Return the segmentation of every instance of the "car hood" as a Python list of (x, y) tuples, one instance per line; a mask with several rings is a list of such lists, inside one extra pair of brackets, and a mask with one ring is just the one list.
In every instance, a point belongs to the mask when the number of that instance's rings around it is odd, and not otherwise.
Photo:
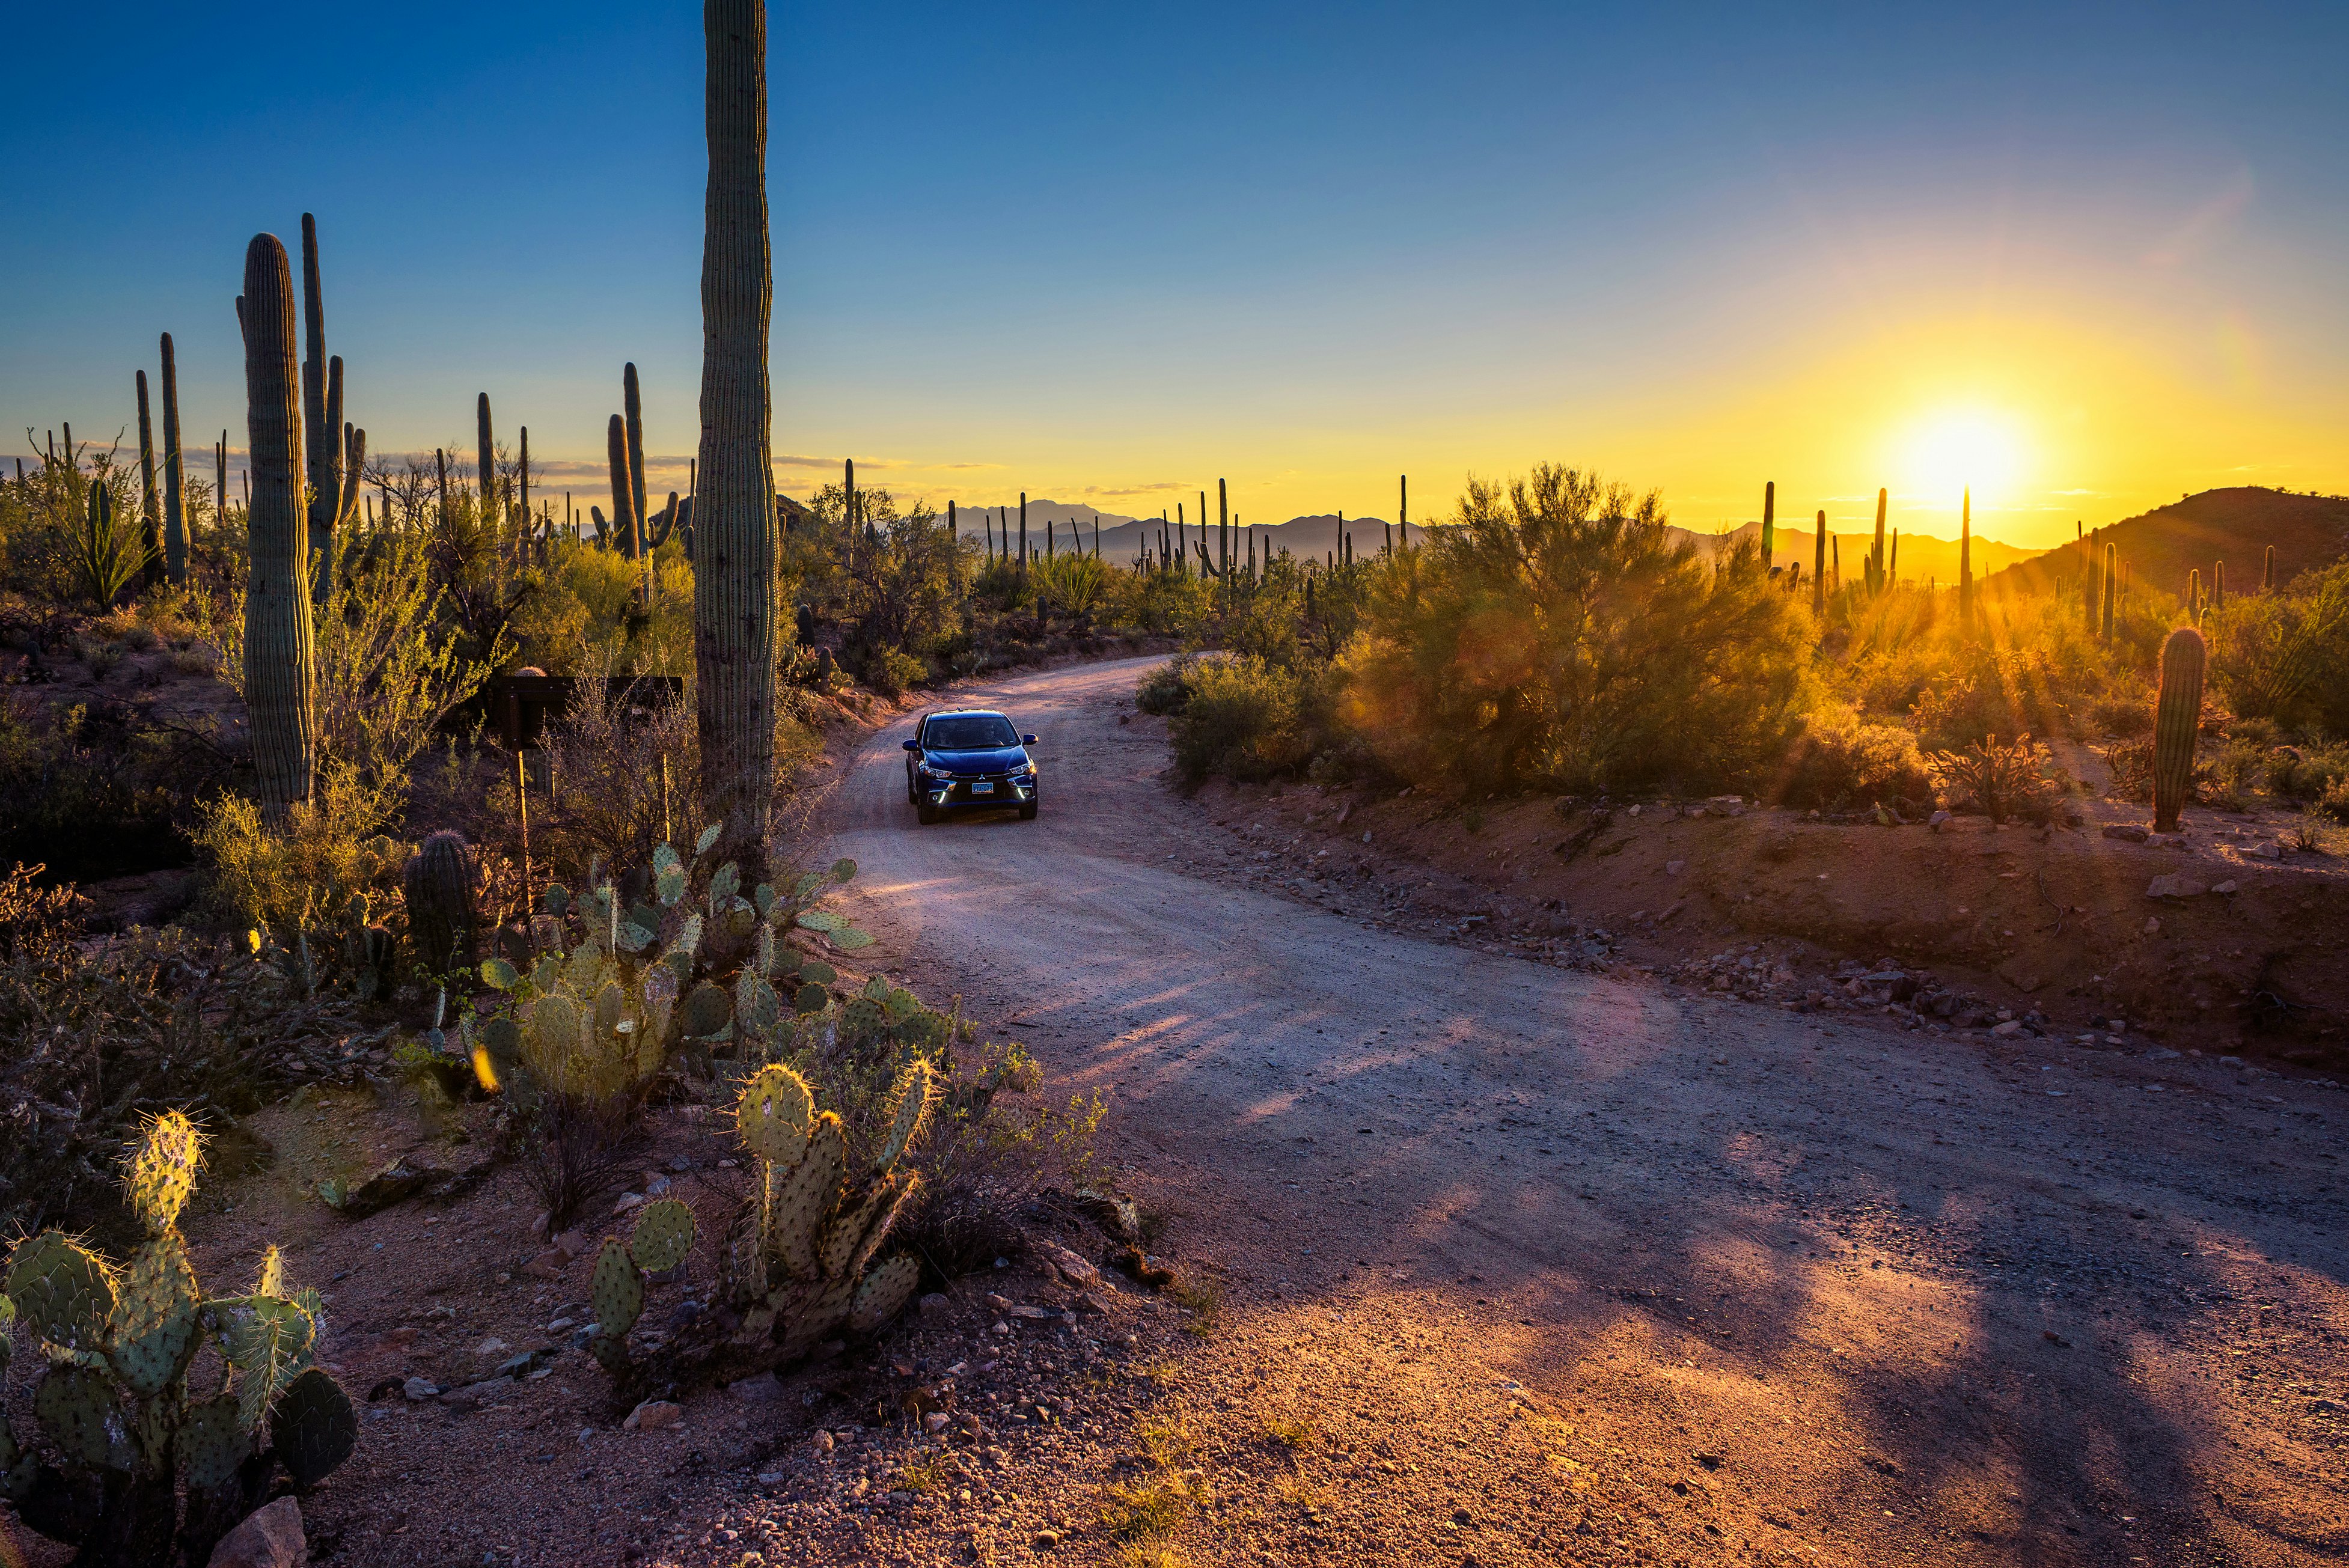
[(1002, 772), (1028, 759), (1024, 748), (1015, 746), (984, 750), (924, 751), (923, 758), (934, 768), (952, 774), (983, 774)]

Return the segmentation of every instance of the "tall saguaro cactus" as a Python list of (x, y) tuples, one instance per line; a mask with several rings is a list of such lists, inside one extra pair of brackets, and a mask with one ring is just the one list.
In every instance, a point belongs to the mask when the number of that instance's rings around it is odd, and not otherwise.
[(2116, 582), (2118, 573), (2116, 544), (2108, 542), (2105, 547), (2102, 581), (2100, 641), (2108, 644), (2112, 641), (2115, 628)]
[(1889, 586), (1889, 575), (1887, 566), (1887, 521), (1888, 490), (1879, 488), (1877, 504), (1874, 540), (1868, 573), (1868, 588), (1871, 595), (1881, 594)]
[[(1828, 530), (1826, 512), (1821, 509), (1817, 513), (1812, 591), (1812, 605), (1815, 615), (1824, 614)], [(1879, 541), (1881, 527), (1881, 514), (1879, 511)]]
[(1961, 624), (1970, 628), (1972, 624), (1974, 611), (1974, 597), (1971, 557), (1970, 486), (1961, 495), (1961, 525), (1960, 578), (1960, 609)]
[(2155, 831), (2176, 832), (2182, 808), (2190, 789), (2194, 752), (2199, 721), (2208, 648), (2202, 634), (2192, 627), (2179, 627), (2170, 634), (2162, 651), (2154, 739), (2154, 781)]
[(697, 715), (704, 798), (721, 815), (720, 853), (740, 862), (747, 882), (763, 877), (772, 796), (776, 661), (775, 583), (778, 542), (772, 473), (769, 353), (772, 273), (765, 172), (767, 112), (765, 0), (705, 0), (705, 118), (709, 154), (702, 279), (704, 347), (698, 472), (694, 536)]
[(175, 350), (170, 333), (160, 335), (160, 365), (164, 435), (163, 544), (165, 578), (175, 586), (185, 585), (188, 542), (185, 517), (181, 427), (177, 395)]
[(624, 404), (628, 466), (632, 490), (633, 515), (638, 531), (640, 544), (648, 550), (648, 543), (642, 537), (649, 525), (647, 480), (645, 466), (642, 406), (637, 371), (632, 361), (624, 365)]
[(238, 314), (244, 338), (249, 438), (249, 571), (245, 612), (244, 679), (259, 802), (265, 820), (281, 822), (293, 804), (310, 799), (316, 736), (313, 687), (315, 655), (305, 521), (302, 505), (303, 410), (295, 352), (295, 305), (289, 261), (278, 238), (264, 232), (250, 242)]
[(1770, 563), (1775, 543), (1775, 481), (1765, 481), (1765, 499), (1761, 528), (1761, 545), (1763, 564), (1765, 572)]
[(141, 575), (148, 583), (155, 581), (160, 572), (162, 553), (161, 525), (156, 474), (155, 454), (148, 379), (143, 368), (136, 372), (141, 489), (141, 542), (144, 564)]
[(626, 558), (634, 561), (639, 552), (640, 522), (633, 514), (635, 482), (631, 474), (624, 416), (615, 414), (609, 418), (607, 428), (607, 456), (617, 547)]

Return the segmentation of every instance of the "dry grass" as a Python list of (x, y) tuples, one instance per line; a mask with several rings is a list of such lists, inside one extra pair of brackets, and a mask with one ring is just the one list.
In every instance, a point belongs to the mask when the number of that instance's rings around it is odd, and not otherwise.
[(1165, 1288), (1166, 1296), (1191, 1315), (1183, 1326), (1185, 1332), (1202, 1339), (1211, 1337), (1220, 1326), (1221, 1292), (1212, 1282), (1182, 1275)]
[(1100, 1522), (1111, 1538), (1123, 1542), (1137, 1542), (1169, 1532), (1183, 1522), (1198, 1500), (1193, 1483), (1179, 1474), (1169, 1474), (1129, 1485), (1116, 1483), (1107, 1488)]
[(1267, 1418), (1262, 1426), (1267, 1436), (1292, 1450), (1301, 1450), (1317, 1442), (1320, 1436), (1318, 1429), (1310, 1420)]

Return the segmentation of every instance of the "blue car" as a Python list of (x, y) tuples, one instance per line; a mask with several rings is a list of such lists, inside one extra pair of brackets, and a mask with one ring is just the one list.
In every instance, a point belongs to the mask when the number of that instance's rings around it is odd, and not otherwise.
[(952, 810), (1017, 808), (1021, 820), (1034, 820), (1039, 810), (1038, 769), (1025, 748), (1037, 743), (1035, 735), (1019, 733), (1005, 716), (992, 711), (961, 710), (925, 715), (913, 738), (901, 743), (906, 754), (907, 797), (922, 823), (929, 824)]

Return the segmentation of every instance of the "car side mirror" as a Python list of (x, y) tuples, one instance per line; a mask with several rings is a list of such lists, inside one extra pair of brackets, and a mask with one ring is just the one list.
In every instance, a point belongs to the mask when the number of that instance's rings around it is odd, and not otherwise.
[(1038, 744), (1037, 738), (1034, 734), (1024, 734), (1019, 738), (1023, 746), (1032, 746)]
[(919, 741), (909, 738), (901, 742), (902, 749), (910, 752), (919, 750)]

